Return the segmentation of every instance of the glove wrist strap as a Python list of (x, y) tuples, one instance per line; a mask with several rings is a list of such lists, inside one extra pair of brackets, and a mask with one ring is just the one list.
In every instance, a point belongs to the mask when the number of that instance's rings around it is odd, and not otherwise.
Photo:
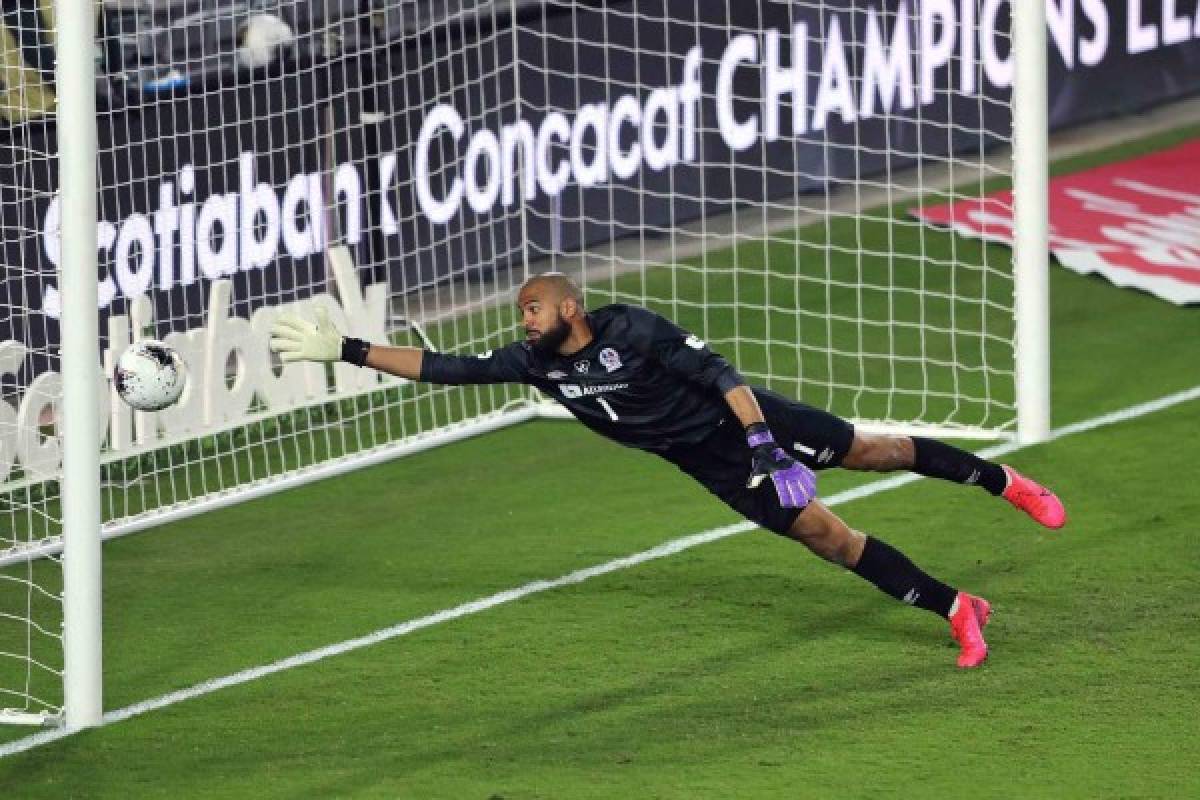
[(368, 352), (370, 349), (370, 343), (364, 340), (350, 337), (343, 337), (341, 347), (341, 360), (355, 365), (361, 367), (365, 366)]
[(754, 423), (746, 427), (745, 431), (748, 445), (753, 448), (765, 444), (770, 444), (774, 443), (774, 439), (765, 422)]

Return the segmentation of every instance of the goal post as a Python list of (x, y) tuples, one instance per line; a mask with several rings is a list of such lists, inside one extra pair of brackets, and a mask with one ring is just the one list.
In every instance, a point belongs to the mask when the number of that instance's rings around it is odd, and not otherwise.
[(103, 434), (99, 417), (99, 319), (96, 300), (98, 285), (96, 258), (97, 180), (97, 150), (95, 76), (95, 16), (93, 0), (56, 0), (57, 160), (64, 218), (82, 220), (63, 241), (60, 272), (62, 297), (61, 340), (62, 405), (59, 421), (62, 439), (63, 631), (64, 724), (73, 730), (100, 724), (102, 712), (102, 621), (100, 451)]
[[(201, 7), (188, 0), (137, 3), (58, 0), (57, 13), (19, 16), (39, 30), (0, 30), (0, 47), (26, 48), (54, 33), (57, 79), (46, 72), (44, 52), (12, 53), (0, 102), (0, 226), (4, 229), (0, 303), (0, 706), (0, 722), (93, 725), (102, 720), (100, 542), (562, 410), (523, 385), (433, 387), (343, 365), (283, 364), (267, 350), (268, 330), (280, 313), (325, 310), (352, 337), (466, 354), (486, 352), (520, 337), (513, 296), (527, 276), (556, 269), (578, 278), (590, 304), (637, 303), (667, 314), (732, 361), (749, 380), (850, 418), (864, 430), (1040, 442), (1049, 432), (1046, 248), (1046, 14), (1040, 3), (1014, 3), (1012, 19), (992, 0), (827, 0), (708, 3), (630, 0), (599, 4), (525, 0), (432, 6), (429, 14), (401, 14), (400, 4), (261, 2)], [(178, 349), (189, 369), (188, 385), (178, 405), (151, 415), (122, 405), (105, 377), (126, 345), (153, 336)], [(934, 230), (911, 213), (916, 206), (978, 196), (1014, 183), (1017, 255)]]
[(1016, 329), (1014, 346), (1016, 379), (1017, 435), (1022, 443), (1036, 443), (1048, 439), (1050, 431), (1049, 283), (1048, 278), (1048, 125), (1046, 8), (1041, 2), (1017, 2), (1013, 10), (1015, 76), (1013, 91), (1013, 107), (1014, 296)]

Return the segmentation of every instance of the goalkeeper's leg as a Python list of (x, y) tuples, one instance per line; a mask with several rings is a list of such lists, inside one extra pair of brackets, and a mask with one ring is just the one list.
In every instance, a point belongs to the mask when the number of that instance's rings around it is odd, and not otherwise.
[(896, 599), (937, 614), (950, 621), (952, 635), (961, 647), (957, 662), (959, 667), (976, 667), (987, 658), (987, 646), (981, 631), (991, 614), (987, 601), (951, 587), (924, 572), (900, 552), (881, 540), (853, 530), (819, 501), (813, 501), (796, 518), (786, 535), (800, 542), (821, 557), (845, 567)]
[(919, 437), (876, 435), (856, 432), (851, 446), (840, 465), (846, 469), (878, 471), (909, 470), (919, 474), (967, 485), (978, 485), (993, 495), (1001, 496), (1046, 527), (1061, 528), (1067, 520), (1063, 504), (1053, 492), (1009, 467), (979, 457), (974, 454), (937, 440)]

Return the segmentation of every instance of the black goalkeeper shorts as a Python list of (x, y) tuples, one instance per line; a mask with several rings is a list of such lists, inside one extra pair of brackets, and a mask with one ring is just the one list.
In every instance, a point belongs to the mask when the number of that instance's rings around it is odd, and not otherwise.
[[(731, 415), (699, 444), (675, 446), (662, 455), (746, 518), (778, 534), (787, 534), (800, 510), (781, 507), (772, 481), (764, 481), (756, 490), (745, 487), (751, 471), (751, 454), (741, 424)], [(854, 433), (853, 425), (837, 416), (756, 387), (754, 392), (777, 443), (794, 458), (815, 470), (839, 466), (852, 444)]]

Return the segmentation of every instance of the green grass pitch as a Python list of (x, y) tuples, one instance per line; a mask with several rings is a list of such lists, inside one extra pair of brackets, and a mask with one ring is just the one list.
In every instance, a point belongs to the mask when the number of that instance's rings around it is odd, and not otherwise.
[[(0, 760), (0, 798), (472, 798), (1121, 797), (1198, 797), (1200, 662), (1200, 542), (1197, 538), (1200, 401), (1017, 452), (1010, 462), (1055, 486), (1069, 506), (1067, 529), (1051, 534), (979, 490), (923, 481), (838, 507), (851, 525), (888, 539), (936, 575), (993, 600), (992, 658), (980, 671), (957, 672), (946, 626), (770, 534), (753, 531), (186, 702)], [(667, 463), (605, 442), (570, 422), (534, 422), (110, 543), (105, 548), (106, 707), (112, 709), (369, 632), (538, 579), (554, 577), (738, 519)], [(1062, 426), (1200, 384), (1200, 310), (1179, 308), (1054, 267), (1051, 275), (1054, 423)], [(1165, 146), (1200, 132), (1192, 129), (1062, 165), (1060, 169)], [(878, 478), (834, 471), (820, 479), (825, 496)], [(0, 744), (29, 734), (27, 729), (0, 729)]]

